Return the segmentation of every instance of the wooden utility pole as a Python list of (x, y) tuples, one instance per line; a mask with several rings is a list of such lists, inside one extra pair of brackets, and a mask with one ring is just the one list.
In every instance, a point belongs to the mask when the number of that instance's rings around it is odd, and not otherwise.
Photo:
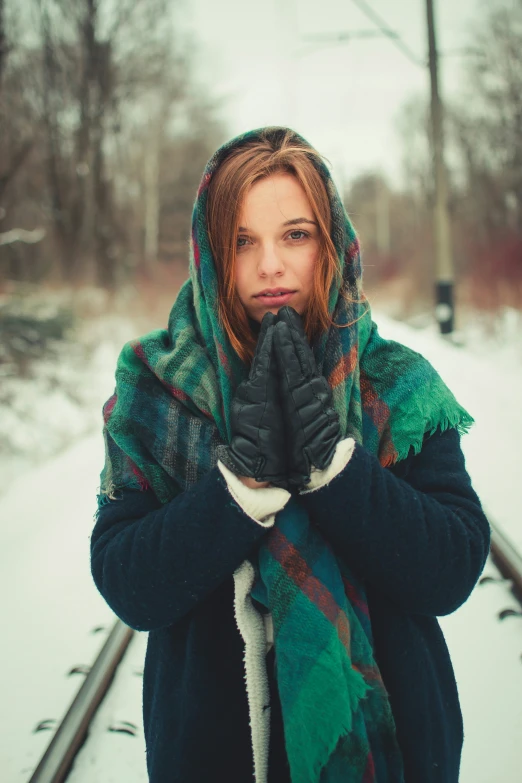
[(443, 108), (439, 93), (438, 70), (438, 58), (434, 14), (434, 0), (427, 0), (427, 12), (429, 55), (429, 65), (431, 88), (431, 144), (432, 150), (435, 188), (434, 209), (434, 226), (436, 261), (436, 307), (435, 314), (442, 334), (452, 333), (454, 326), (454, 273), (448, 195), (448, 177), (444, 157)]
[(159, 189), (160, 160), (160, 126), (161, 118), (155, 114), (149, 124), (149, 133), (147, 137), (147, 144), (144, 161), (144, 188), (145, 212), (144, 226), (145, 230), (144, 243), (144, 251), (145, 261), (149, 269), (157, 261), (159, 244), (160, 197)]
[(2, 81), (4, 73), (7, 54), (7, 40), (5, 28), (5, 0), (0, 0), (0, 92), (2, 85)]
[[(447, 171), (444, 158), (443, 108), (439, 93), (438, 64), (434, 15), (434, 0), (427, 0), (427, 12), (429, 55), (429, 67), (431, 87), (431, 124), (430, 143), (432, 151), (435, 194), (433, 209), (434, 215), (434, 232), (436, 259), (435, 284), (436, 317), (442, 334), (452, 333), (454, 326), (454, 272), (448, 197), (449, 192)], [(351, 0), (370, 20), (377, 30), (348, 31), (308, 36), (303, 41), (320, 46), (335, 42), (349, 42), (353, 39), (373, 37), (382, 35), (389, 38), (412, 63), (425, 69), (427, 63), (418, 59), (400, 37), (373, 9), (365, 0)], [(387, 206), (384, 201), (384, 191), (379, 197), (376, 192), (376, 198), (379, 227), (378, 232), (380, 245), (384, 247), (389, 240), (386, 235), (386, 214)]]
[(388, 187), (381, 174), (376, 174), (374, 179), (375, 185), (376, 224), (376, 233), (377, 247), (380, 253), (385, 254), (389, 254), (391, 245), (390, 238), (390, 202)]

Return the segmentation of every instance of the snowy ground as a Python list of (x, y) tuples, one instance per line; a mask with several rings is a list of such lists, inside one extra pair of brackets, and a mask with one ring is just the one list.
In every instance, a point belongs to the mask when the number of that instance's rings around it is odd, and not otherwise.
[[(33, 731), (41, 720), (60, 720), (81, 682), (82, 674), (68, 674), (74, 666), (91, 664), (115, 619), (92, 583), (89, 570), (89, 539), (104, 448), (99, 430), (101, 404), (112, 392), (116, 352), (114, 342), (99, 350), (92, 395), (75, 416), (84, 418), (71, 433), (75, 444), (65, 449), (65, 435), (60, 454), (29, 470), (18, 471), (0, 500), (0, 588), (2, 599), (4, 632), (0, 649), (0, 687), (3, 697), (0, 712), (0, 766), (3, 780), (14, 783), (26, 781), (53, 733), (49, 730)], [(468, 602), (450, 617), (440, 618), (455, 668), (463, 709), (466, 735), (462, 764), (461, 783), (519, 783), (522, 760), (522, 662), (522, 618), (512, 617), (499, 621), (498, 614), (503, 608), (518, 608), (504, 582), (488, 582), (478, 585)], [(512, 318), (515, 338), (488, 345), (484, 338), (471, 335), (470, 345), (463, 349), (444, 342), (433, 326), (417, 330), (374, 314), (382, 335), (404, 343), (426, 355), (477, 421), (462, 443), (472, 480), (490, 514), (522, 552), (522, 539), (518, 452), (522, 436), (522, 418), (517, 408), (522, 386), (522, 332)], [(141, 672), (146, 634), (136, 634), (111, 691), (93, 723), (91, 739), (81, 752), (70, 779), (74, 783), (109, 783), (123, 779), (131, 783), (146, 782), (140, 698)], [(32, 422), (32, 438), (46, 437), (53, 425), (45, 416)], [(136, 736), (109, 730), (123, 721), (139, 724)], [(484, 574), (499, 576), (489, 561)]]
[(55, 358), (48, 357), (30, 362), (30, 377), (22, 378), (0, 375), (0, 474), (3, 478), (0, 488), (0, 496), (13, 480), (62, 451), (86, 435), (99, 429), (102, 403), (113, 393), (115, 367), (118, 354), (124, 343), (143, 332), (133, 320), (105, 315), (99, 318), (80, 321), (71, 340), (54, 341)]
[(461, 442), (467, 466), (475, 486), (488, 513), (522, 553), (522, 539), (519, 448), (522, 441), (522, 412), (519, 407), (522, 396), (522, 316), (511, 311), (507, 315), (504, 334), (490, 340), (472, 328), (461, 338), (470, 340), (466, 347), (458, 347), (441, 338), (434, 325), (417, 330), (379, 315), (375, 316), (380, 332), (384, 337), (402, 342), (425, 356), (438, 371), (460, 402), (475, 419), (475, 424)]

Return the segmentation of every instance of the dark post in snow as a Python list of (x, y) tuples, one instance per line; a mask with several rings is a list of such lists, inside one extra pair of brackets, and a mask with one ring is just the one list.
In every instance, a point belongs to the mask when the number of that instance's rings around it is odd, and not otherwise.
[(448, 180), (444, 157), (443, 116), (443, 108), (439, 93), (438, 74), (438, 58), (436, 41), (433, 0), (427, 0), (427, 13), (429, 52), (429, 64), (431, 88), (431, 141), (433, 161), (435, 188), (434, 211), (434, 226), (436, 261), (436, 306), (435, 313), (442, 334), (452, 333), (454, 326), (454, 299), (453, 295), (454, 275), (448, 197)]

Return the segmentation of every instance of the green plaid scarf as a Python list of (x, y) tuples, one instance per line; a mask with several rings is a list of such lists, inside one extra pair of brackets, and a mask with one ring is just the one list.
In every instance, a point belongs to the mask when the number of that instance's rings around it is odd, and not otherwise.
[[(260, 545), (254, 564), (256, 578), (252, 594), (273, 612), (278, 691), (281, 701), (287, 754), (293, 783), (403, 783), (402, 763), (388, 698), (374, 658), (371, 625), (364, 587), (310, 524), (298, 495), (293, 495)], [(101, 507), (120, 487), (152, 488), (162, 504), (192, 486), (216, 464), (218, 445), (230, 442), (230, 404), (238, 384), (247, 376), (248, 369), (233, 350), (217, 318), (218, 283), (207, 231), (206, 212), (208, 185), (214, 171), (232, 148), (259, 135), (284, 133), (284, 128), (263, 128), (241, 135), (219, 148), (205, 168), (193, 210), (189, 279), (184, 283), (171, 310), (167, 329), (156, 330), (124, 345), (117, 363), (115, 393), (104, 405), (106, 457), (98, 500)], [(401, 344), (381, 338), (362, 290), (362, 273), (358, 240), (325, 164), (316, 162), (328, 192), (332, 215), (332, 235), (345, 287), (353, 302), (341, 297), (339, 283), (332, 283), (328, 309), (336, 324), (353, 324), (347, 328), (330, 328), (312, 345), (317, 364), (331, 385), (343, 436), (351, 436), (388, 466), (421, 449), (425, 434), (453, 426), (464, 434), (473, 421), (425, 358)]]

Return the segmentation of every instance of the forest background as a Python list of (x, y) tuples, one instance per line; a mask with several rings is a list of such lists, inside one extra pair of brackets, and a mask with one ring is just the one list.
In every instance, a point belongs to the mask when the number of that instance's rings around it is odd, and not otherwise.
[[(88, 310), (131, 306), (158, 314), (173, 301), (172, 293), (187, 274), (187, 252), (191, 207), (202, 169), (211, 152), (229, 136), (223, 109), (210, 91), (193, 78), (198, 45), (177, 24), (170, 0), (130, 0), (118, 4), (105, 0), (0, 0), (0, 295), (16, 296), (48, 290), (67, 292), (67, 302)], [(459, 303), (466, 308), (494, 312), (504, 307), (522, 308), (522, 0), (487, 5), (469, 33), (469, 51), (476, 54), (466, 62), (465, 99), (446, 106), (446, 138), (451, 184), (450, 202)], [(345, 202), (363, 241), (367, 293), (381, 292), (393, 305), (395, 317), (406, 317), (426, 309), (432, 300), (434, 268), (432, 225), (433, 178), (429, 152), (429, 103), (416, 97), (398, 109), (397, 126), (403, 142), (403, 187), (396, 189), (377, 171), (368, 171), (346, 184)]]
[[(145, 329), (164, 326), (178, 288), (188, 274), (188, 242), (192, 204), (203, 168), (211, 153), (230, 136), (225, 107), (208, 84), (197, 79), (198, 43), (179, 22), (184, 3), (173, 0), (0, 0), (0, 457), (44, 448), (22, 433), (28, 410), (34, 412), (34, 395), (65, 386), (69, 399), (80, 404), (89, 380), (69, 373), (73, 362), (85, 368), (108, 330), (118, 345)], [(462, 328), (468, 318), (478, 317), (494, 333), (508, 309), (522, 324), (522, 0), (497, 0), (484, 6), (470, 28), (461, 99), (446, 103), (445, 125), (456, 280), (457, 328)], [(429, 99), (415, 97), (397, 108), (397, 131), (401, 139), (403, 177), (392, 183), (378, 170), (368, 170), (343, 183), (345, 205), (362, 239), (365, 288), (372, 302), (391, 316), (416, 324), (433, 318), (435, 267), (432, 216), (434, 188), (430, 150)], [(131, 317), (133, 325), (122, 330), (109, 319)], [(34, 382), (29, 401), (21, 391), (20, 381)], [(62, 358), (68, 362), (68, 372), (57, 372)]]

